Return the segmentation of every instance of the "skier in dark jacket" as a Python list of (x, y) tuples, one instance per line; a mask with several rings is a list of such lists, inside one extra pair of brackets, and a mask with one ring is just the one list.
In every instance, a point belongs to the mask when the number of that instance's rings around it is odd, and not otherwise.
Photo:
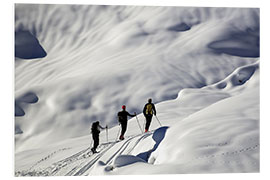
[(136, 111), (134, 114), (135, 115), (132, 115), (128, 112), (126, 111), (126, 107), (124, 104), (122, 107), (122, 111), (118, 112), (118, 120), (121, 125), (122, 129), (121, 134), (119, 138), (120, 140), (124, 140), (124, 135), (126, 131), (127, 127), (127, 124), (128, 116), (133, 117), (137, 116), (136, 115)]
[(152, 102), (152, 99), (148, 99), (148, 103), (146, 104), (145, 105), (143, 111), (143, 113), (146, 119), (145, 132), (148, 132), (150, 124), (151, 124), (151, 119), (152, 121), (153, 113), (156, 117), (156, 111), (155, 106)]
[(99, 125), (99, 121), (95, 121), (97, 122), (92, 123), (91, 131), (93, 140), (94, 140), (94, 145), (92, 149), (91, 147), (91, 151), (94, 153), (97, 153), (96, 148), (98, 147), (99, 143), (99, 139), (100, 129), (104, 129), (107, 128), (107, 126), (104, 128), (103, 127)]

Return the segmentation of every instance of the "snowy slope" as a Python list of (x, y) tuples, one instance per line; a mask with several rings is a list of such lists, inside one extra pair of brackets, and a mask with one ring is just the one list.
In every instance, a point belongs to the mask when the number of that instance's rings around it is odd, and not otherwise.
[[(113, 6), (43, 5), (16, 4), (15, 9), (15, 47), (16, 51), (15, 70), (15, 175), (72, 175), (117, 174), (188, 173), (233, 172), (259, 172), (259, 10), (243, 8), (204, 8)], [(118, 130), (116, 115), (122, 104), (126, 104), (129, 112), (141, 113), (143, 107), (149, 97), (152, 97), (157, 106), (158, 117), (164, 126), (156, 131), (159, 125), (154, 118), (150, 133), (141, 135), (135, 118), (130, 119), (125, 141), (115, 143)], [(109, 140), (107, 144), (105, 132), (101, 133), (100, 153), (96, 155), (87, 154), (91, 145), (90, 124), (96, 120), (109, 125)], [(36, 54), (26, 51), (24, 47), (38, 49)], [(144, 122), (142, 113), (138, 117), (142, 127)]]
[[(200, 89), (183, 89), (176, 100), (157, 104), (157, 108), (160, 112), (159, 117), (162, 121), (163, 126), (159, 128), (156, 119), (152, 124), (152, 129), (157, 129), (145, 134), (141, 134), (135, 118), (129, 120), (129, 130), (126, 140), (118, 142), (111, 138), (106, 143), (106, 133), (101, 133), (102, 143), (98, 149), (99, 153), (95, 155), (91, 155), (90, 148), (91, 144), (90, 141), (91, 137), (87, 136), (64, 142), (48, 148), (44, 148), (37, 150), (25, 151), (17, 154), (17, 168), (16, 175), (33, 175), (37, 176), (58, 175), (72, 175), (131, 174), (206, 173), (251, 172), (259, 172), (259, 150), (260, 146), (259, 135), (259, 65), (257, 61), (255, 64), (242, 67), (238, 69), (227, 78), (217, 84), (208, 86)], [(175, 115), (186, 108), (189, 108), (196, 112), (183, 119), (181, 115)], [(241, 77), (248, 80), (244, 83), (239, 84), (234, 77), (239, 76), (239, 72), (247, 75)], [(110, 137), (116, 137), (118, 133), (116, 127), (109, 130)], [(229, 86), (221, 91), (218, 86), (225, 83), (235, 85)], [(172, 117), (168, 116), (167, 113), (176, 112)], [(143, 118), (139, 115), (139, 121), (143, 123)], [(31, 156), (26, 163), (25, 157)], [(186, 101), (189, 97), (194, 101)], [(198, 106), (193, 106), (195, 101)]]

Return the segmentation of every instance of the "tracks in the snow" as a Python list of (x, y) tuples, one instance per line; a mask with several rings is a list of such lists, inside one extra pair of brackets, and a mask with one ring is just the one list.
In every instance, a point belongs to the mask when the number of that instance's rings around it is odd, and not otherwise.
[[(139, 142), (153, 134), (153, 132), (149, 132), (149, 133), (132, 136), (126, 138), (126, 140), (106, 143), (101, 144), (99, 148), (100, 152), (95, 154), (91, 153), (90, 146), (72, 155), (54, 163), (48, 167), (44, 169), (40, 169), (38, 165), (54, 155), (60, 150), (56, 151), (47, 156), (36, 163), (29, 169), (25, 171), (19, 171), (14, 174), (17, 176), (55, 176), (60, 175), (71, 176), (75, 176), (86, 175), (96, 162), (98, 162), (102, 157), (106, 165), (110, 165), (116, 157), (122, 154), (130, 154), (133, 150), (138, 144)], [(112, 148), (118, 143), (122, 143), (116, 149)], [(109, 151), (111, 151), (109, 157), (103, 156)], [(61, 150), (66, 150), (66, 148)]]
[[(119, 149), (112, 155), (110, 157), (106, 162), (105, 164), (108, 165), (112, 163), (116, 156), (117, 157), (119, 155), (124, 154), (122, 153), (128, 154), (132, 151), (141, 140), (146, 138), (147, 137), (153, 133), (149, 133), (144, 135), (139, 135), (131, 137), (130, 136), (127, 140), (123, 141), (123, 143)], [(110, 143), (109, 147), (103, 149), (95, 158), (91, 160), (87, 163), (74, 174), (70, 173), (66, 174), (67, 175), (73, 175), (77, 176), (82, 175), (88, 171), (101, 157), (114, 146), (117, 142), (115, 142), (111, 144)], [(138, 138), (138, 139), (131, 148), (130, 147), (128, 151), (126, 151), (130, 144), (132, 140), (133, 140), (139, 136), (142, 136)]]

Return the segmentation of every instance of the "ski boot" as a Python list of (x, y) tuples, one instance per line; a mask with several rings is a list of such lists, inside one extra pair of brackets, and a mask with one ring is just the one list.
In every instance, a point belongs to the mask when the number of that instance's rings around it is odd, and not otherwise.
[(120, 140), (124, 140), (124, 136), (122, 134), (119, 138)]
[(95, 150), (97, 149), (92, 148), (91, 149), (91, 150), (93, 154), (98, 152)]

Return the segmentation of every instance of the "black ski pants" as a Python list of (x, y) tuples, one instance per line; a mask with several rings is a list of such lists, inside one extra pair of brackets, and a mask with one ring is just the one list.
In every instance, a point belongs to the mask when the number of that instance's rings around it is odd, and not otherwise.
[(98, 146), (99, 144), (99, 134), (97, 133), (98, 134), (94, 133), (92, 135), (94, 142), (93, 150), (94, 149), (95, 151)]
[(121, 129), (122, 127), (121, 136), (125, 136), (124, 135), (127, 129), (127, 122), (123, 122), (122, 124), (121, 122)]
[(146, 121), (145, 130), (149, 130), (149, 129), (153, 115), (145, 115)]

